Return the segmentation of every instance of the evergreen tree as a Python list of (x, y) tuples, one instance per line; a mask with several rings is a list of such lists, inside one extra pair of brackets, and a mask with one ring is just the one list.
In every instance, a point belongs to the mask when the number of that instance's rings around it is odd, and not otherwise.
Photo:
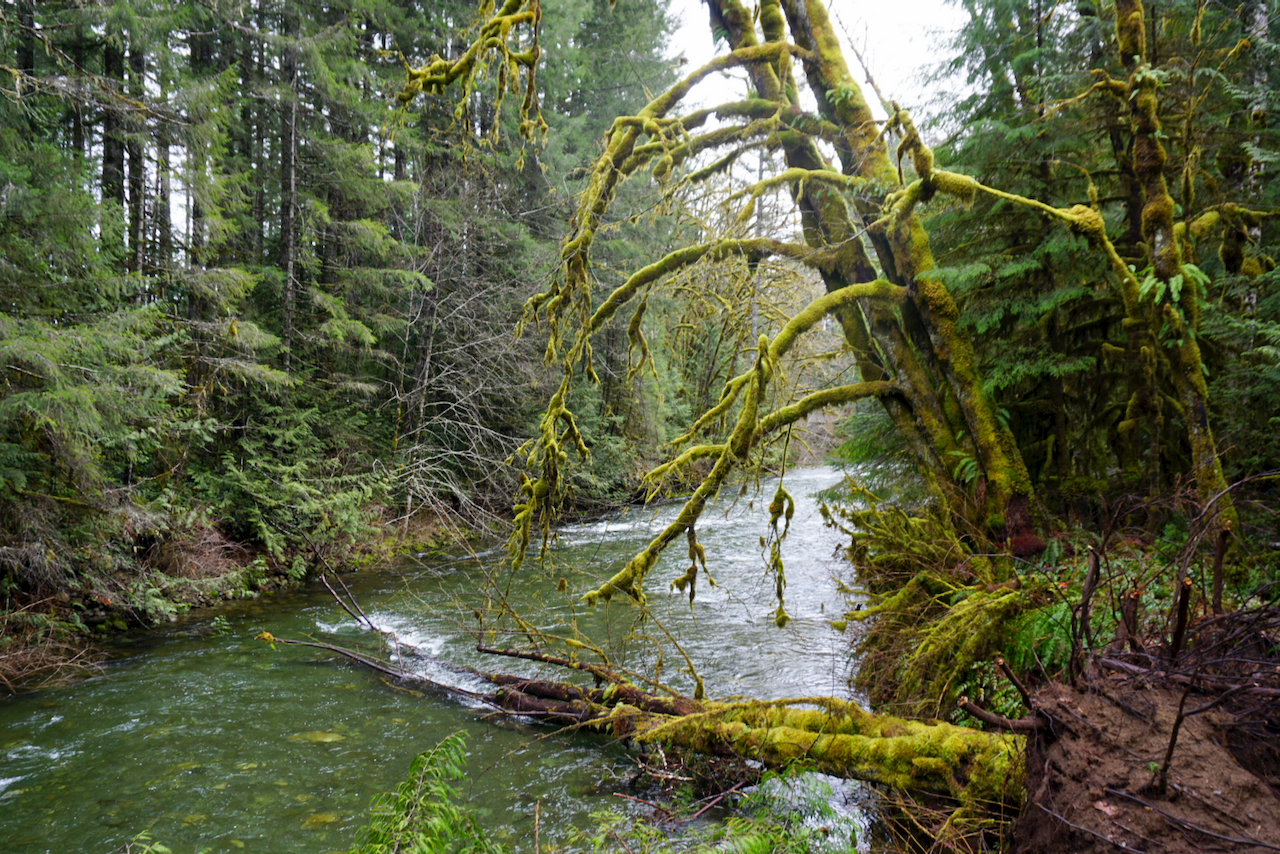
[[(1148, 343), (1126, 319), (1126, 306), (1118, 299), (1099, 299), (1109, 273), (1082, 238), (1063, 233), (1046, 220), (1030, 220), (1001, 199), (984, 195), (970, 208), (953, 207), (932, 217), (928, 226), (955, 247), (939, 261), (962, 306), (999, 404), (1005, 408), (1043, 496), (1060, 496), (1063, 510), (1087, 510), (1101, 493), (1137, 490), (1164, 492), (1192, 465), (1185, 410), (1165, 368), (1136, 372)], [(960, 76), (970, 93), (944, 121), (953, 137), (938, 153), (984, 182), (1061, 207), (1095, 203), (1106, 217), (1119, 252), (1138, 271), (1146, 265), (1143, 232), (1144, 191), (1134, 160), (1135, 136), (1126, 99), (1102, 91), (1081, 99), (1118, 51), (1113, 10), (1088, 6), (1050, 13), (1017, 4), (969, 2), (970, 21), (958, 37), (949, 73)], [(1241, 34), (1229, 15), (1187, 4), (1170, 4), (1152, 12), (1150, 53), (1161, 82), (1161, 114), (1171, 150), (1164, 170), (1179, 205), (1178, 220), (1194, 230), (1197, 216), (1245, 201), (1266, 207), (1275, 200), (1246, 190), (1239, 178), (1242, 149), (1237, 132), (1248, 98), (1244, 81), (1267, 77), (1269, 47), (1264, 33), (1246, 56), (1237, 47)], [(1200, 240), (1190, 263), (1225, 285), (1232, 275), (1223, 262), (1247, 222), (1239, 221)], [(1238, 306), (1220, 314), (1213, 290), (1205, 296), (1209, 320), (1200, 338), (1210, 378), (1238, 363), (1221, 357), (1236, 347), (1218, 338), (1226, 316), (1238, 316)], [(1269, 254), (1258, 230), (1248, 251), (1255, 258)], [(1108, 486), (1097, 479), (1101, 470), (1118, 473)], [(1254, 123), (1261, 139), (1273, 132)]]

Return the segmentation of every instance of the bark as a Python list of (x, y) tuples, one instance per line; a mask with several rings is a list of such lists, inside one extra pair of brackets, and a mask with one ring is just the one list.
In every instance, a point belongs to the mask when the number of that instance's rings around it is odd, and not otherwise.
[[(1184, 275), (1182, 247), (1174, 222), (1175, 205), (1163, 172), (1168, 157), (1161, 141), (1163, 134), (1159, 114), (1159, 83), (1147, 62), (1143, 4), (1138, 0), (1116, 0), (1117, 40), (1122, 62), (1130, 74), (1127, 86), (1133, 109), (1132, 123), (1134, 172), (1143, 194), (1141, 229), (1152, 274), (1165, 285), (1178, 276), (1183, 282), (1179, 295), (1169, 286), (1150, 312), (1145, 301), (1141, 304), (1143, 319), (1151, 331), (1146, 362), (1153, 367), (1162, 351), (1169, 351), (1169, 371), (1184, 411), (1192, 457), (1193, 476), (1202, 505), (1210, 515), (1210, 529), (1216, 531), (1234, 520), (1234, 512), (1208, 416), (1208, 390), (1198, 341), (1201, 289), (1193, 277)], [(1154, 393), (1158, 429), (1161, 421), (1161, 395)], [(1153, 370), (1150, 366), (1148, 386), (1155, 392)], [(1166, 335), (1155, 331), (1168, 328)]]
[[(257, 174), (269, 173), (264, 154), (265, 133), (260, 117), (260, 98), (248, 97), (241, 103), (238, 146), (245, 168), (252, 170)], [(247, 93), (260, 91), (263, 72), (255, 40), (241, 35), (238, 61), (242, 90)], [(265, 209), (266, 189), (260, 185), (252, 189), (252, 227), (246, 228), (244, 239), (246, 251), (252, 257), (260, 257), (263, 250), (266, 215)], [(246, 24), (256, 24), (261, 31), (267, 28), (259, 10), (258, 20), (254, 19), (251, 9), (245, 11)]]
[[(890, 221), (883, 241), (878, 244), (882, 268), (895, 270), (895, 281), (909, 288), (908, 304), (902, 313), (907, 335), (924, 358), (916, 360), (895, 323), (881, 322), (881, 341), (895, 341), (896, 367), (918, 400), (915, 410), (922, 415), (940, 459), (946, 459), (955, 449), (954, 436), (963, 430), (972, 440), (988, 486), (983, 524), (997, 533), (1026, 527), (1032, 496), (1031, 482), (1010, 434), (997, 419), (989, 397), (984, 393), (972, 346), (958, 323), (959, 311), (945, 284), (931, 273), (935, 265), (929, 239), (911, 205)], [(784, 5), (796, 43), (815, 51), (819, 61), (805, 65), (811, 88), (826, 95), (819, 99), (819, 113), (846, 130), (847, 145), (862, 178), (892, 186), (898, 174), (879, 138), (877, 126), (858, 85), (851, 76), (823, 4), (814, 0), (786, 0)], [(943, 188), (934, 180), (932, 156), (907, 120), (903, 145), (910, 153), (922, 184), (921, 195), (926, 197)], [(946, 416), (947, 399), (933, 396), (938, 387), (950, 393), (962, 416), (961, 424)], [(957, 508), (956, 494), (964, 491), (948, 476), (953, 508)], [(942, 375), (930, 376), (925, 368), (933, 368)]]
[(298, 49), (296, 41), (298, 33), (297, 10), (286, 4), (282, 29), (285, 41), (281, 69), (284, 94), (281, 109), (281, 239), (279, 263), (283, 273), (281, 301), (283, 367), (286, 372), (290, 370), (292, 350), (295, 337), (297, 226), (296, 218), (298, 207), (297, 197), (298, 105)]
[(21, 0), (18, 4), (18, 21), (20, 33), (17, 40), (16, 61), (16, 66), (18, 70), (28, 75), (34, 75), (35, 69), (35, 27), (34, 0)]
[[(105, 108), (102, 121), (103, 135), (102, 173), (101, 180), (103, 202), (109, 209), (122, 210), (125, 199), (125, 144), (123, 123), (116, 103), (112, 102)], [(103, 77), (116, 88), (123, 93), (125, 56), (120, 42), (121, 34), (109, 34), (103, 45)]]
[[(139, 112), (130, 118), (126, 149), (128, 157), (128, 257), (127, 268), (133, 272), (142, 272), (145, 260), (145, 198), (146, 176), (145, 147), (143, 140), (145, 132), (145, 119)], [(146, 61), (145, 49), (135, 41), (129, 48), (129, 96), (139, 104), (146, 98), (145, 83)]]
[[(158, 127), (156, 137), (157, 159), (157, 177), (155, 210), (153, 214), (156, 230), (156, 239), (155, 262), (161, 273), (161, 288), (166, 282), (174, 260), (173, 255), (174, 250), (171, 201), (172, 191), (172, 172), (170, 151), (171, 139), (171, 125), (163, 120)], [(160, 98), (164, 103), (167, 94), (161, 83)]]
[[(196, 266), (202, 265), (205, 260), (205, 219), (204, 206), (192, 183), (188, 181), (187, 192), (187, 206), (189, 221), (188, 254), (187, 261), (189, 265)], [(197, 76), (208, 71), (212, 58), (211, 36), (207, 33), (195, 32), (189, 36), (189, 67), (192, 73)], [(194, 319), (200, 317), (197, 298), (190, 297), (189, 314)], [(197, 170), (202, 164), (198, 162), (191, 164)], [(203, 155), (192, 153), (199, 160), (203, 160)]]
[[(78, 159), (83, 159), (86, 150), (85, 137), (84, 104), (80, 99), (76, 99), (68, 108), (71, 130), (71, 143), (73, 151)], [(85, 62), (88, 50), (83, 21), (76, 20), (73, 30), (73, 39), (70, 52), (75, 68), (82, 71), (85, 67)]]

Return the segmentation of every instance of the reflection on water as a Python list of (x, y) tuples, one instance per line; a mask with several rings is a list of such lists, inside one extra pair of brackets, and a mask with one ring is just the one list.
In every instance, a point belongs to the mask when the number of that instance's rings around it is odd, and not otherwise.
[[(0, 848), (7, 852), (109, 852), (144, 830), (178, 852), (322, 852), (346, 850), (366, 818), (369, 798), (400, 783), (413, 756), (459, 729), (469, 735), (469, 781), (465, 793), (484, 825), (513, 843), (532, 838), (534, 804), (538, 803), (543, 829), (590, 825), (589, 812), (620, 803), (612, 795), (632, 772), (622, 749), (593, 736), (552, 734), (520, 722), (487, 720), (482, 709), (447, 696), (408, 692), (317, 650), (268, 646), (252, 639), (260, 632), (376, 648), (376, 644), (321, 589), (242, 604), (227, 614), (227, 632), (196, 620), (123, 649), (101, 675), (74, 685), (0, 702)], [(662, 627), (678, 640), (702, 673), (710, 696), (847, 695), (847, 641), (827, 624), (848, 608), (833, 579), (842, 572), (839, 534), (822, 527), (812, 494), (840, 480), (830, 468), (789, 472), (785, 483), (799, 505), (785, 547), (787, 628), (774, 627), (774, 583), (761, 548), (774, 484), (767, 482), (762, 493), (710, 507), (698, 529), (717, 588), (700, 579), (694, 602), (667, 587), (687, 562), (684, 539), (671, 547), (646, 583), (651, 618), (636, 628), (636, 608), (617, 601), (594, 610), (577, 605), (576, 597), (612, 574), (678, 511), (678, 504), (563, 528), (549, 570), (500, 579), (506, 598), (541, 628), (564, 634), (577, 628), (611, 639), (617, 662), (639, 669), (654, 665), (660, 644), (665, 682), (688, 691), (693, 683)], [(435, 681), (475, 690), (481, 683), (448, 663), (528, 673), (525, 663), (481, 658), (468, 631), (488, 573), (501, 571), (503, 550), (497, 548), (479, 555), (413, 562), (347, 581), (374, 621), (397, 636), (404, 665)]]

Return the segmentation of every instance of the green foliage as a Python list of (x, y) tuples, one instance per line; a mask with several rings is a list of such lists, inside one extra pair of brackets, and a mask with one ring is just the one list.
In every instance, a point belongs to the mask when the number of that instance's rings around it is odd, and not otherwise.
[[(1011, 412), (1010, 425), (1041, 498), (1063, 510), (1076, 501), (1074, 479), (1127, 471), (1125, 482), (1113, 478), (1114, 488), (1167, 489), (1197, 451), (1188, 444), (1173, 351), (1193, 336), (1213, 385), (1211, 399), (1264, 390), (1266, 378), (1236, 371), (1243, 341), (1230, 326), (1254, 315), (1252, 300), (1268, 290), (1233, 278), (1247, 269), (1250, 283), (1264, 278), (1277, 241), (1274, 221), (1200, 214), (1222, 204), (1269, 211), (1277, 204), (1272, 162), (1265, 153), (1276, 148), (1276, 128), (1252, 107), (1272, 101), (1277, 48), (1266, 36), (1246, 61), (1237, 44), (1241, 21), (1224, 11), (1179, 4), (1160, 8), (1160, 44), (1126, 93), (1157, 92), (1166, 126), (1153, 134), (1164, 143), (1175, 220), (1195, 236), (1181, 247), (1181, 269), (1171, 275), (1154, 273), (1145, 193), (1136, 172), (1131, 106), (1118, 92), (1089, 90), (1098, 72), (1121, 78), (1114, 20), (1090, 7), (1045, 17), (1009, 0), (981, 0), (964, 5), (969, 19), (953, 43), (953, 57), (935, 79), (940, 110), (934, 128), (948, 137), (936, 150), (938, 161), (996, 188), (1066, 210), (1081, 204), (1099, 212), (1117, 252), (1137, 275), (1127, 297), (1102, 258), (1084, 237), (995, 196), (979, 197), (972, 206), (935, 206), (927, 221), (942, 278), (953, 290), (982, 365), (986, 392)], [(1235, 418), (1256, 422), (1246, 412), (1217, 405), (1213, 425), (1220, 438), (1232, 432)], [(1231, 383), (1215, 382), (1222, 370), (1236, 372)], [(1166, 352), (1141, 355), (1149, 341)], [(1265, 27), (1249, 24), (1252, 41)]]
[(277, 558), (298, 548), (344, 547), (369, 537), (372, 523), (366, 508), (387, 489), (386, 481), (368, 473), (354, 448), (344, 448), (358, 467), (353, 471), (344, 470), (344, 460), (337, 446), (359, 432), (363, 414), (348, 410), (343, 421), (332, 411), (326, 416), (319, 408), (304, 409), (261, 398), (235, 446), (222, 452), (220, 466), (194, 471), (194, 481), (202, 499), (212, 507), (216, 515), (239, 522), (238, 536), (261, 543)]
[(817, 775), (798, 773), (771, 773), (767, 774), (758, 787), (738, 804), (737, 814), (726, 821), (725, 840), (717, 850), (741, 852), (770, 851), (797, 852), (844, 852), (857, 850), (859, 825), (851, 816), (836, 809), (832, 803), (832, 790), (829, 783)]
[[(1202, 338), (1214, 343), (1209, 352), (1211, 370), (1209, 385), (1215, 405), (1214, 411), (1224, 453), (1224, 467), (1232, 479), (1280, 468), (1280, 448), (1271, 438), (1280, 428), (1280, 270), (1272, 270), (1255, 277), (1226, 276), (1221, 283), (1221, 299), (1207, 306), (1204, 312)], [(1233, 307), (1243, 307), (1245, 311), (1232, 311)]]
[(849, 475), (871, 493), (892, 498), (906, 507), (916, 506), (929, 500), (925, 487), (915, 468), (911, 452), (892, 420), (878, 401), (864, 400), (854, 404), (849, 415), (837, 428), (837, 436), (841, 441), (831, 456), (849, 471)]
[(1045, 674), (1056, 679), (1067, 670), (1072, 648), (1072, 605), (1064, 598), (1047, 605), (1028, 610), (1019, 615), (1010, 625), (1005, 657), (1016, 672)]
[(0, 433), (7, 451), (2, 458), (8, 483), (54, 493), (70, 488), (89, 500), (109, 481), (127, 481), (132, 467), (155, 455), (157, 438), (167, 419), (169, 400), (183, 387), (178, 373), (163, 366), (161, 349), (153, 342), (163, 327), (163, 316), (153, 307), (112, 311), (86, 322), (51, 324), (40, 319), (24, 319), (0, 314), (0, 361), (4, 362), (5, 386), (0, 392)]
[(451, 852), (474, 854), (501, 854), (507, 849), (488, 839), (472, 815), (459, 805), (460, 793), (454, 783), (465, 778), (466, 737), (456, 732), (430, 750), (418, 755), (411, 764), (407, 780), (398, 787), (396, 792), (377, 796), (373, 802), (370, 823), (359, 832), (357, 843), (349, 854), (447, 854)]
[[(0, 536), (7, 545), (3, 579), (26, 594), (102, 595), (137, 619), (169, 617), (182, 598), (266, 583), (266, 564), (235, 569), (238, 560), (193, 557), (191, 538), (263, 548), (274, 571), (299, 581), (313, 561), (378, 535), (387, 504), (481, 517), (509, 497), (512, 477), (502, 461), (535, 423), (532, 403), (541, 388), (532, 344), (511, 342), (510, 329), (557, 236), (553, 187), (574, 150), (593, 148), (610, 116), (673, 76), (660, 54), (669, 23), (659, 4), (586, 2), (549, 7), (542, 25), (570, 50), (545, 55), (548, 103), (567, 118), (555, 152), (512, 148), (495, 137), (503, 68), (468, 90), (459, 122), (452, 94), (433, 96), (399, 114), (388, 97), (404, 84), (404, 64), (454, 52), (475, 4), (453, 0), (414, 10), (391, 2), (321, 3), (299, 15), (287, 5), (216, 9), (185, 0), (171, 4), (40, 4), (0, 20), (6, 72), (0, 82), (0, 492)], [(661, 441), (660, 430), (635, 429), (651, 400), (614, 394), (601, 408), (602, 474), (586, 491), (616, 500), (636, 475), (624, 456)]]

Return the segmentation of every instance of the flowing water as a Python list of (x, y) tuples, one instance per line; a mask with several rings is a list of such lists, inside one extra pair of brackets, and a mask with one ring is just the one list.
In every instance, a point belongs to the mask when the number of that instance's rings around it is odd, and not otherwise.
[[(594, 735), (559, 735), (522, 720), (494, 720), (481, 708), (438, 691), (412, 692), (318, 650), (256, 642), (258, 633), (376, 649), (376, 643), (321, 588), (239, 604), (215, 619), (192, 619), (118, 649), (102, 674), (72, 685), (0, 701), (0, 852), (115, 852), (144, 830), (179, 854), (190, 852), (326, 852), (347, 850), (367, 818), (370, 797), (401, 782), (413, 756), (459, 730), (468, 736), (468, 780), (461, 785), (468, 804), (494, 836), (522, 850), (532, 850), (536, 804), (543, 841), (570, 826), (591, 827), (591, 811), (628, 804), (615, 796), (635, 770), (622, 748)], [(789, 471), (784, 482), (798, 504), (784, 548), (788, 626), (774, 626), (775, 588), (762, 547), (775, 480), (737, 500), (727, 497), (708, 509), (698, 529), (717, 588), (700, 576), (695, 601), (666, 588), (687, 562), (684, 538), (670, 548), (646, 583), (652, 617), (637, 627), (634, 607), (618, 601), (593, 610), (576, 604), (576, 597), (616, 570), (678, 511), (678, 504), (561, 528), (551, 570), (495, 579), (524, 617), (546, 630), (569, 634), (574, 624), (609, 638), (615, 662), (639, 669), (663, 661), (662, 680), (684, 691), (693, 689), (683, 658), (663, 629), (679, 640), (713, 697), (848, 696), (848, 641), (828, 625), (849, 607), (837, 581), (846, 566), (835, 554), (845, 538), (821, 524), (814, 493), (840, 482), (832, 468)], [(346, 579), (372, 620), (395, 636), (403, 666), (441, 683), (479, 688), (442, 661), (507, 672), (532, 672), (525, 662), (479, 656), (467, 628), (488, 572), (502, 567), (503, 548), (401, 564)]]

